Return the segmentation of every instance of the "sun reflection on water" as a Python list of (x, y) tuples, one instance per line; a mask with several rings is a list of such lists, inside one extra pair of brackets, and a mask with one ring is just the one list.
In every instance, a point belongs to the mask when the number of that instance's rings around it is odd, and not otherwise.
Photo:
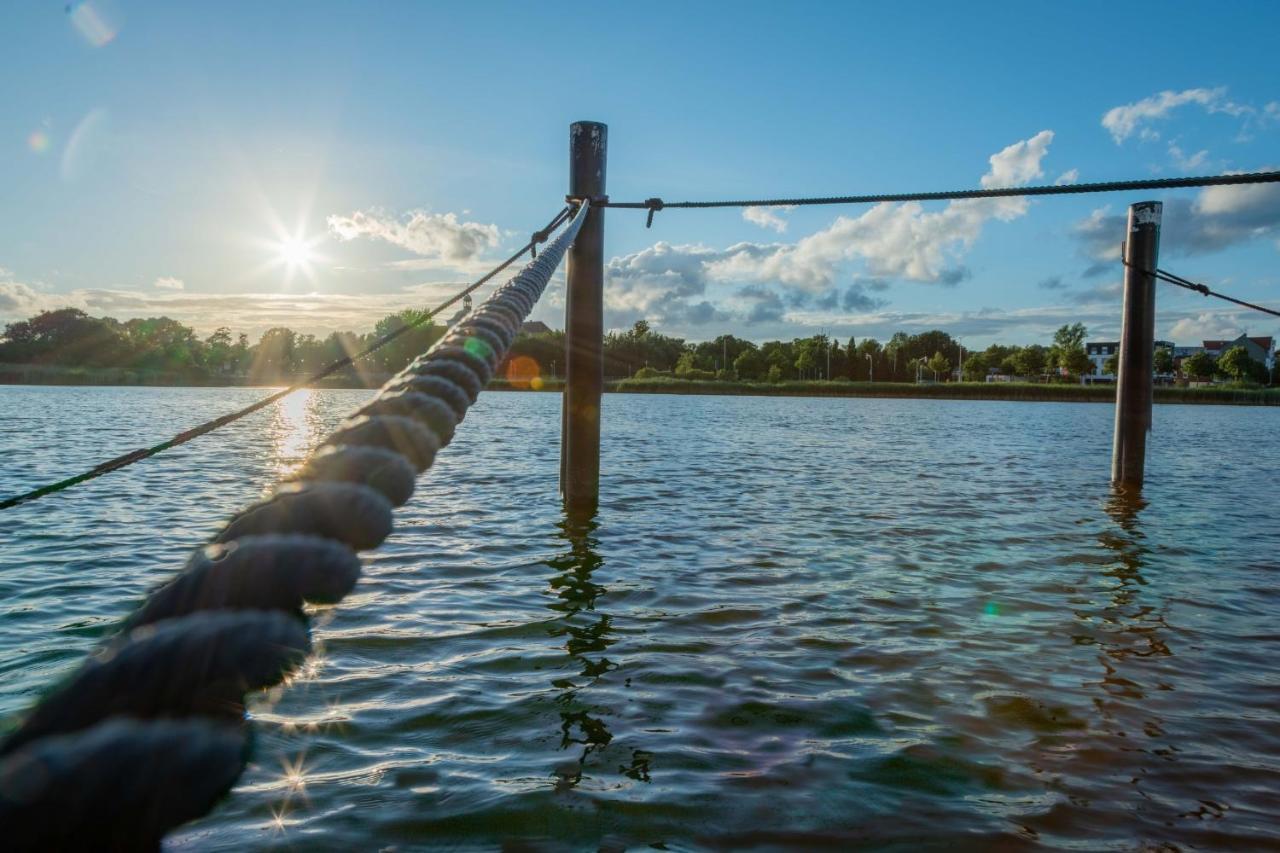
[(319, 415), (317, 393), (311, 389), (300, 389), (285, 397), (276, 404), (269, 430), (272, 446), (272, 463), (280, 476), (286, 475), (299, 465), (321, 437), (323, 427)]

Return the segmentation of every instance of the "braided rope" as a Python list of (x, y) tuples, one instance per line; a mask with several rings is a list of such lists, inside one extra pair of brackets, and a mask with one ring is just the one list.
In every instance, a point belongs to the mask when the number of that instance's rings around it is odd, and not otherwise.
[(209, 811), (232, 786), (247, 764), (250, 735), (244, 716), (245, 693), (279, 683), (311, 650), (302, 610), (306, 603), (336, 603), (352, 590), (361, 573), (357, 551), (375, 548), (392, 532), (392, 507), (403, 505), (412, 494), (415, 476), (430, 467), (502, 360), (583, 223), (589, 204), (584, 204), (547, 248), (346, 420), (272, 496), (235, 515), (209, 545), (198, 550), (172, 580), (154, 591), (106, 646), (42, 699), (0, 746), (0, 834), (9, 850), (63, 849), (91, 843), (105, 849), (157, 849), (166, 831)]

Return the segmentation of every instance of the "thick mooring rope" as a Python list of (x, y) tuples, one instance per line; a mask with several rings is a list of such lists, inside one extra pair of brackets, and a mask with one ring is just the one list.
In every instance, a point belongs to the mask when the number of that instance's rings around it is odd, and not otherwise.
[(0, 836), (9, 850), (80, 849), (158, 849), (165, 832), (208, 811), (231, 787), (246, 765), (250, 738), (244, 715), (245, 693), (281, 682), (307, 655), (311, 645), (301, 610), (306, 603), (336, 603), (352, 590), (360, 575), (359, 551), (377, 547), (392, 531), (392, 509), (410, 498), (416, 475), (430, 467), (497, 368), (581, 227), (589, 206), (585, 202), (548, 247), (344, 422), (272, 496), (233, 517), (211, 544), (196, 551), (176, 577), (153, 592), (107, 645), (40, 701), (0, 746)]

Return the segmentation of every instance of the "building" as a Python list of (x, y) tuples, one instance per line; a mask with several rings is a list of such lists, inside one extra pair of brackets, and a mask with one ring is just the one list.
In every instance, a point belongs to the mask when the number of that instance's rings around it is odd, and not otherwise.
[(553, 331), (546, 323), (539, 321), (528, 321), (521, 324), (520, 335), (538, 335), (551, 333)]
[(1229, 350), (1235, 347), (1243, 347), (1251, 359), (1266, 366), (1268, 371), (1274, 370), (1276, 353), (1275, 348), (1275, 340), (1271, 337), (1252, 337), (1242, 334), (1234, 340), (1203, 340), (1203, 351), (1207, 353), (1216, 359)]
[[(1106, 361), (1118, 352), (1119, 341), (1086, 342), (1086, 354), (1094, 365), (1094, 374), (1099, 377), (1114, 378), (1114, 374), (1109, 373), (1104, 368)], [(1176, 347), (1172, 342), (1157, 340), (1154, 344), (1154, 349), (1168, 349), (1174, 352), (1176, 358), (1178, 349), (1187, 349)]]

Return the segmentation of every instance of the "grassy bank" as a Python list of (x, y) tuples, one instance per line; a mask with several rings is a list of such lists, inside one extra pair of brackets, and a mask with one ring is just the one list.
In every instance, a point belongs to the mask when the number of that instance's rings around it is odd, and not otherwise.
[[(770, 383), (661, 379), (630, 379), (608, 383), (608, 390), (629, 393), (702, 394), (780, 396), (924, 398), (987, 400), (1091, 402), (1112, 403), (1115, 398), (1115, 386), (1026, 383), (956, 383), (936, 384), (799, 381)], [(1280, 388), (1196, 388), (1156, 387), (1154, 400), (1159, 403), (1193, 403), (1255, 405), (1280, 405)]]
[[(606, 381), (605, 391), (615, 393), (823, 397), (927, 398), (985, 400), (1091, 402), (1113, 403), (1115, 387), (1032, 383), (951, 383), (932, 385), (830, 381), (791, 381), (771, 383), (661, 378)], [(112, 368), (75, 368), (0, 364), (0, 384), (33, 384), (37, 385), (234, 387), (264, 384), (237, 377), (207, 377), (193, 374)], [(1280, 388), (1209, 387), (1201, 388), (1156, 387), (1154, 396), (1157, 403), (1189, 403), (1280, 406)], [(333, 377), (316, 386), (326, 388), (377, 388), (390, 377), (385, 375), (369, 375), (356, 382), (346, 377)], [(489, 387), (492, 391), (562, 391), (563, 380), (545, 379), (539, 389), (494, 378)]]

